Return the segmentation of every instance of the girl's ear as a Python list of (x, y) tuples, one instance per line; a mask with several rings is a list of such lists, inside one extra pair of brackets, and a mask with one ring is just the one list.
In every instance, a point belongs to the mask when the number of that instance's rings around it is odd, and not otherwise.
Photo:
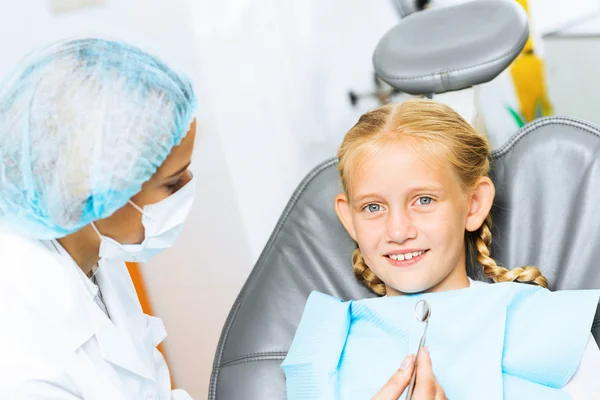
[(346, 195), (344, 194), (338, 194), (335, 199), (335, 210), (341, 222), (347, 231), (354, 241), (356, 241), (356, 236), (352, 218), (352, 213), (351, 206)]
[(473, 232), (479, 229), (489, 214), (492, 206), (495, 195), (495, 188), (493, 183), (488, 176), (479, 178), (478, 182), (470, 197), (469, 209), (466, 220), (465, 229), (470, 232)]

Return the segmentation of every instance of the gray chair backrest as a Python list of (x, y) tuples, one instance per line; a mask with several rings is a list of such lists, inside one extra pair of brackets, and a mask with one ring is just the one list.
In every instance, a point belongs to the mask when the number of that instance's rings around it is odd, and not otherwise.
[[(237, 299), (224, 326), (216, 354), (208, 399), (229, 400), (237, 399), (266, 400), (285, 398), (285, 377), (279, 366), (284, 358), (292, 340), (307, 298), (311, 291), (316, 290), (347, 300), (374, 296), (354, 278), (350, 258), (355, 246), (338, 220), (333, 207), (335, 196), (341, 189), (335, 158), (316, 167), (304, 180), (293, 195), (262, 254)], [(535, 265), (547, 276), (553, 289), (573, 289), (600, 288), (600, 128), (573, 119), (552, 117), (538, 120), (517, 132), (505, 146), (493, 153), (493, 179), (497, 188), (497, 196), (492, 212), (495, 223), (493, 230), (493, 257), (508, 267)], [(600, 340), (600, 314), (592, 327), (596, 338)]]

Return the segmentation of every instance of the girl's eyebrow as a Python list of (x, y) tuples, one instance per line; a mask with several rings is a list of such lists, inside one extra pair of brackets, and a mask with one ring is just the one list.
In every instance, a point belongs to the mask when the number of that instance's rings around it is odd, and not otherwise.
[(435, 193), (443, 192), (444, 190), (443, 186), (439, 185), (425, 185), (421, 186), (416, 186), (408, 190), (411, 192), (437, 192)]
[[(430, 185), (417, 186), (409, 188), (407, 192), (412, 194), (417, 192), (432, 193), (438, 194), (444, 192), (443, 186), (439, 185), (432, 184)], [(383, 197), (379, 194), (375, 193), (367, 193), (363, 194), (359, 194), (351, 199), (355, 203), (360, 203), (368, 199), (375, 199)]]
[(377, 198), (381, 197), (381, 196), (374, 193), (369, 193), (365, 194), (362, 194), (357, 196), (353, 198), (353, 202), (358, 203), (359, 203), (365, 200), (366, 199), (370, 199)]

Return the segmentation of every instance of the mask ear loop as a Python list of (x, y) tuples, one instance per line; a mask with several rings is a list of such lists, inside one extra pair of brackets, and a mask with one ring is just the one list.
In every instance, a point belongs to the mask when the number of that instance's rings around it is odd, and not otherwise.
[[(145, 215), (143, 209), (138, 206), (130, 200), (127, 202), (130, 204), (137, 210), (144, 215)], [(99, 230), (94, 222), (92, 222), (91, 225), (94, 230), (97, 234), (100, 239), (102, 239), (103, 235), (99, 232)]]
[(103, 236), (99, 231), (95, 223), (96, 222), (91, 222), (91, 225), (94, 230), (97, 234), (100, 239), (102, 239), (102, 235)]
[(145, 215), (145, 214), (142, 208), (137, 205), (130, 200), (127, 202), (131, 205), (137, 210), (144, 215)]
[(142, 208), (137, 205), (130, 200), (129, 199), (128, 203), (143, 215), (143, 216), (152, 220), (156, 219), (154, 218), (153, 218), (145, 213)]

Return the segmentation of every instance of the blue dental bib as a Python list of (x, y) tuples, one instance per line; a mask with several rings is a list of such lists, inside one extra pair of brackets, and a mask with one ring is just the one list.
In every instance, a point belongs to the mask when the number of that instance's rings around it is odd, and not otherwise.
[(570, 398), (561, 388), (571, 379), (579, 364), (587, 343), (600, 292), (592, 290), (552, 292), (536, 286), (514, 283), (498, 283), (445, 292), (378, 298), (344, 302), (315, 291), (310, 296), (290, 350), (282, 365), (287, 379), (287, 398), (291, 400), (306, 399), (370, 399), (397, 370), (406, 355), (415, 354), (425, 325), (415, 319), (414, 310), (417, 301), (424, 299), (429, 302), (432, 312), (427, 333), (426, 344), (430, 351), (434, 373), (449, 399), (475, 400), (530, 399), (562, 400)]

